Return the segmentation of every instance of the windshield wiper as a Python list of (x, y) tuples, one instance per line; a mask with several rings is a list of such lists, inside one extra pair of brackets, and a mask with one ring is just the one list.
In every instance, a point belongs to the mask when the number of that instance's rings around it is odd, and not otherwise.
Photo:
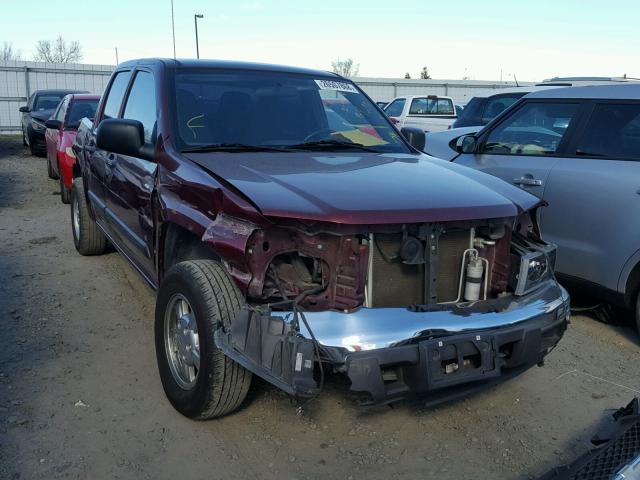
[(291, 150), (280, 147), (275, 147), (259, 145), (251, 145), (239, 143), (219, 143), (219, 144), (197, 145), (199, 146), (188, 147), (181, 150), (181, 152), (185, 153), (208, 152), (214, 152), (218, 151), (229, 152), (267, 152), (269, 151), (286, 152)]
[(337, 140), (321, 140), (319, 141), (307, 142), (291, 145), (287, 145), (287, 148), (296, 149), (302, 149), (315, 150), (313, 149), (327, 150), (356, 149), (369, 152), (380, 153), (379, 151), (359, 143), (339, 141)]

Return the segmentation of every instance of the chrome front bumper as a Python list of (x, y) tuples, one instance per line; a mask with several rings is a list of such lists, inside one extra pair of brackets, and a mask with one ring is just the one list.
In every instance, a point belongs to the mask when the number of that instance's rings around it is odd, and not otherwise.
[(569, 295), (555, 280), (550, 280), (535, 291), (523, 297), (510, 296), (499, 299), (454, 305), (443, 304), (413, 309), (393, 308), (364, 308), (351, 312), (306, 312), (297, 316), (292, 312), (274, 312), (249, 307), (240, 311), (227, 329), (222, 325), (215, 333), (215, 343), (224, 353), (257, 375), (295, 396), (312, 397), (320, 391), (314, 373), (319, 355), (323, 366), (346, 374), (351, 381), (351, 390), (363, 395), (365, 403), (387, 403), (412, 396), (428, 394), (432, 402), (488, 386), (517, 374), (542, 361), (558, 342), (566, 329), (569, 313)]
[[(423, 338), (438, 337), (469, 332), (477, 332), (517, 325), (523, 322), (559, 311), (562, 316), (569, 316), (569, 294), (556, 282), (551, 279), (548, 283), (529, 295), (518, 297), (513, 296), (495, 300), (467, 303), (462, 306), (446, 305), (437, 305), (428, 310), (415, 311), (405, 308), (362, 308), (356, 311), (348, 312), (327, 311), (319, 312), (304, 312), (306, 319), (317, 341), (325, 348), (341, 354), (345, 358), (350, 353), (397, 346), (418, 341)], [(289, 323), (293, 318), (293, 312), (272, 312), (272, 316), (279, 316)], [(311, 336), (304, 323), (300, 323), (300, 334), (309, 340)], [(549, 315), (549, 322), (557, 318)]]

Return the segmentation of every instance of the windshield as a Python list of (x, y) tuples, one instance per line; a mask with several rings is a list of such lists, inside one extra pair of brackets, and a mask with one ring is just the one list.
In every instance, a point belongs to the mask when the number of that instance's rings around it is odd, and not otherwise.
[(360, 147), (380, 153), (410, 153), (396, 130), (367, 97), (362, 94), (350, 81), (288, 73), (247, 71), (235, 72), (195, 70), (185, 70), (177, 72), (175, 77), (176, 123), (181, 143), (180, 148), (184, 150), (226, 145), (281, 148), (286, 151), (301, 148), (334, 149)]
[(78, 100), (80, 99), (72, 101), (70, 112), (69, 111), (66, 124), (68, 128), (77, 128), (81, 120), (86, 117), (93, 121), (98, 103), (97, 99)]
[(66, 93), (62, 93), (58, 94), (43, 94), (36, 97), (34, 106), (32, 110), (35, 111), (39, 111), (52, 110), (56, 108)]

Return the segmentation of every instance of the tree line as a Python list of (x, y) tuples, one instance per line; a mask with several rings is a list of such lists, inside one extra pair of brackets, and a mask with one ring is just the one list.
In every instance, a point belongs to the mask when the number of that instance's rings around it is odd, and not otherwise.
[[(55, 40), (40, 40), (36, 42), (31, 60), (54, 63), (75, 63), (81, 61), (83, 57), (82, 48), (78, 40), (67, 41), (60, 34)], [(24, 59), (20, 50), (15, 49), (12, 42), (4, 41), (0, 48), (0, 61), (12, 61)]]
[[(359, 64), (355, 63), (354, 59), (349, 58), (345, 60), (338, 59), (332, 62), (332, 71), (344, 77), (354, 77), (358, 76), (359, 72)], [(428, 66), (424, 66), (420, 72), (418, 78), (423, 79), (430, 79), (432, 78), (427, 67)], [(408, 71), (404, 76), (405, 79), (411, 79), (412, 77)]]

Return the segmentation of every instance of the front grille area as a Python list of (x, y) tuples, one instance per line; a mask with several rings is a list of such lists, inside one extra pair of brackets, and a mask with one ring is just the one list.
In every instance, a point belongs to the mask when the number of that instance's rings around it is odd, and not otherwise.
[[(425, 264), (413, 265), (404, 264), (398, 256), (403, 237), (402, 233), (386, 234), (372, 234), (370, 249), (368, 303), (370, 307), (404, 307), (429, 303), (425, 297)], [(437, 236), (436, 249), (437, 261), (430, 263), (435, 273), (437, 302), (453, 301), (457, 298), (461, 263), (464, 250), (470, 247), (470, 230), (449, 230)], [(427, 263), (430, 257), (427, 252), (425, 256)]]

